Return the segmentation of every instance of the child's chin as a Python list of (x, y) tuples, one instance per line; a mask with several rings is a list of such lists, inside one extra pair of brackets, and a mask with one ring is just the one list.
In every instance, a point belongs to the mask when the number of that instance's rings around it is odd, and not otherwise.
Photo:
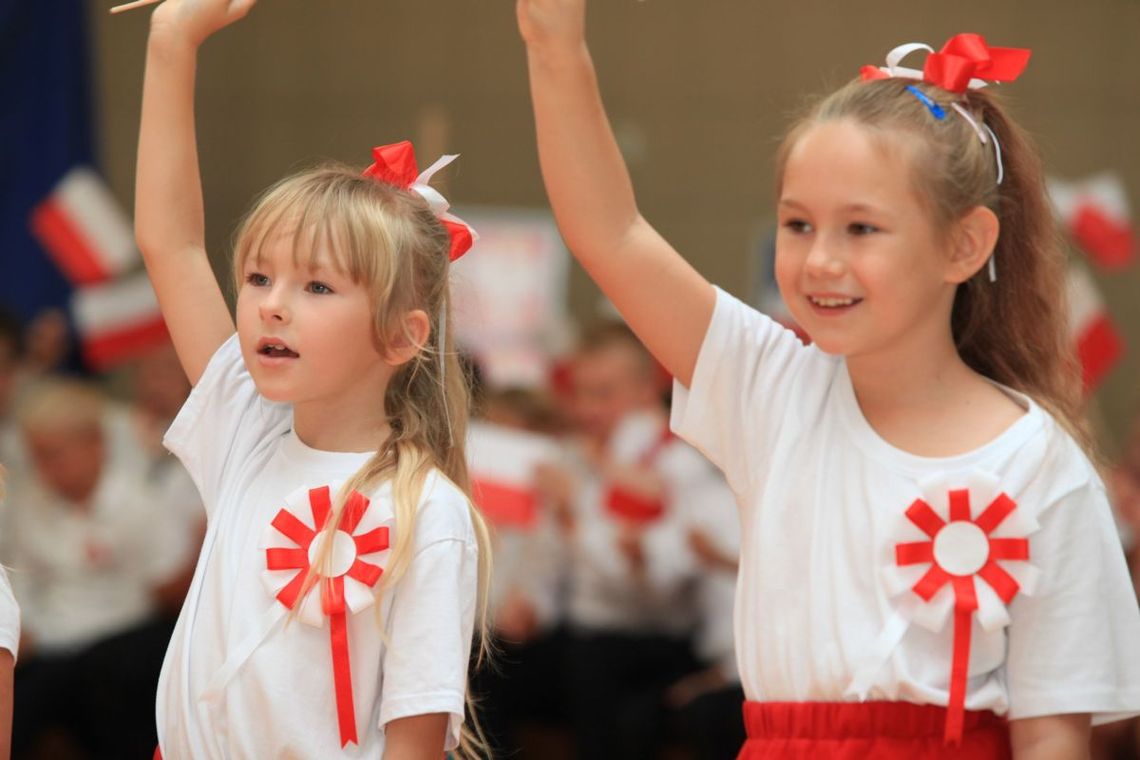
[(255, 379), (254, 384), (260, 396), (269, 401), (276, 403), (293, 403), (294, 399), (289, 390), (273, 384), (268, 384), (263, 382), (259, 382)]
[(811, 344), (822, 352), (830, 356), (846, 356), (849, 352), (849, 347), (839, 341), (817, 340), (808, 336), (811, 340)]

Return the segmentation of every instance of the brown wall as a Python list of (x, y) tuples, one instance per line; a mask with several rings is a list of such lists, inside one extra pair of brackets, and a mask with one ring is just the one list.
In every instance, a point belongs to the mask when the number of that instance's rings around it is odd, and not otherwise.
[[(1032, 47), (1035, 56), (1023, 80), (1005, 89), (1017, 115), (1038, 137), (1053, 174), (1072, 178), (1112, 167), (1123, 175), (1140, 216), (1140, 0), (812, 1), (779, 4), (753, 0), (593, 0), (590, 36), (610, 114), (629, 145), (639, 146), (632, 167), (642, 210), (704, 274), (731, 290), (744, 295), (751, 270), (749, 248), (755, 229), (771, 214), (771, 157), (782, 127), (805, 95), (822, 92), (854, 75), (862, 63), (880, 64), (887, 49), (907, 40), (937, 45), (957, 31), (979, 31), (993, 44)], [(199, 124), (210, 243), (220, 262), (236, 220), (256, 192), (297, 166), (326, 156), (364, 165), (371, 145), (409, 137), (418, 140), (424, 160), (444, 149), (465, 154), (447, 192), (458, 203), (529, 206), (545, 205), (534, 149), (522, 45), (516, 35), (512, 0), (263, 0), (248, 19), (206, 44), (199, 79)], [(133, 198), (134, 155), (148, 10), (111, 18), (101, 13), (111, 0), (92, 3), (102, 158), (113, 188), (128, 204)], [(1133, 351), (1098, 395), (1111, 447), (1140, 404), (1140, 266), (1100, 282)], [(597, 295), (577, 271), (571, 299), (577, 313), (587, 313)]]

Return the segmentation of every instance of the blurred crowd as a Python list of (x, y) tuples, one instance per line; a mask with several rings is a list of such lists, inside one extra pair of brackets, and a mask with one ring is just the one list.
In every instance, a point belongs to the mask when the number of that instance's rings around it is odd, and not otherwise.
[[(726, 760), (735, 756), (743, 740), (740, 688), (733, 651), (733, 604), (741, 529), (732, 495), (716, 468), (668, 431), (670, 381), (626, 327), (606, 322), (584, 331), (573, 353), (562, 360), (547, 389), (486, 387), (472, 364), (476, 406), (468, 440), (474, 496), (494, 529), (495, 568), (491, 591), (494, 656), (472, 679), (482, 727), (499, 758), (656, 758)], [(0, 312), (0, 458), (6, 469), (7, 492), (0, 523), (0, 555), (23, 616), (15, 676), (13, 758), (150, 758), (154, 748), (154, 693), (165, 648), (194, 569), (206, 522), (194, 484), (160, 440), (190, 391), (170, 345), (154, 347), (109, 378), (80, 377), (67, 369), (66, 325), (39, 320), (29, 328)], [(1140, 572), (1140, 425), (1105, 473), (1135, 575)], [(1096, 758), (1140, 758), (1137, 721), (1115, 724), (1096, 734)]]

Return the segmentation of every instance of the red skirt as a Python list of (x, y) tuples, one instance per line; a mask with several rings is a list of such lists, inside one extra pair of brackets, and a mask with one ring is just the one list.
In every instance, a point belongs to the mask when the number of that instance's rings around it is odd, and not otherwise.
[(878, 760), (1008, 760), (1012, 757), (1007, 721), (991, 712), (966, 712), (962, 743), (956, 747), (945, 746), (943, 739), (946, 715), (946, 708), (898, 702), (836, 703), (764, 703), (748, 701), (743, 704), (747, 739), (736, 760), (864, 760), (869, 757)]

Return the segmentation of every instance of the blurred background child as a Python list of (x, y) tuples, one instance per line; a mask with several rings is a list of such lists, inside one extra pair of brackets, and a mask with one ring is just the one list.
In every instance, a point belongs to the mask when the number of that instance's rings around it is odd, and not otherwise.
[(49, 729), (62, 730), (76, 745), (95, 757), (134, 757), (156, 744), (150, 704), (173, 620), (162, 607), (185, 590), (167, 586), (193, 559), (194, 546), (185, 539), (194, 530), (163, 509), (160, 494), (149, 481), (142, 456), (113, 441), (125, 412), (107, 401), (101, 390), (79, 381), (55, 378), (40, 380), (23, 398), (17, 421), (32, 470), (14, 484), (9, 503), (4, 563), (12, 568), (15, 590), (24, 612), (23, 656), (15, 674), (16, 708), (12, 754), (29, 757)]

